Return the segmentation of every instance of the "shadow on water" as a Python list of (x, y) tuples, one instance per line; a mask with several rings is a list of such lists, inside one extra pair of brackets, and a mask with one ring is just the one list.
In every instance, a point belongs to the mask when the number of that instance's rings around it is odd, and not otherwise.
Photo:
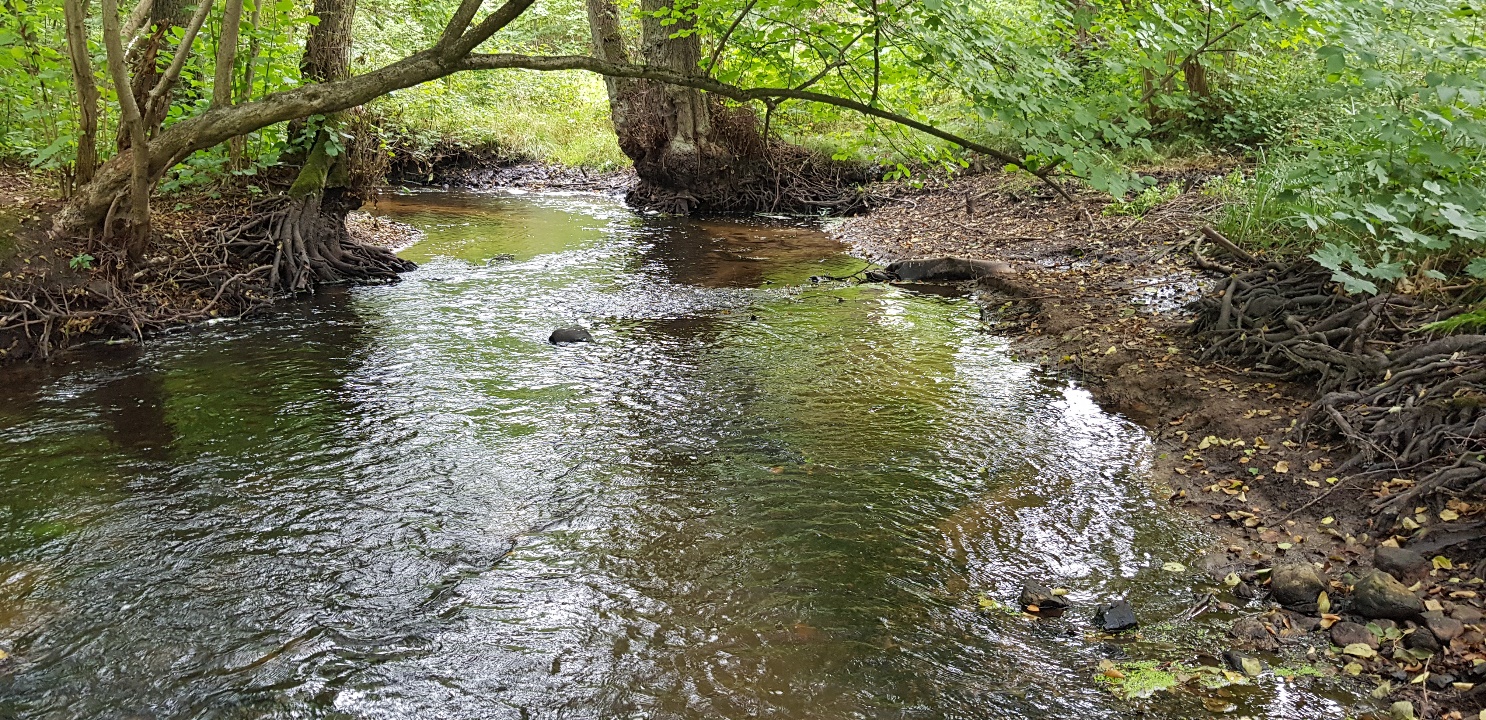
[[(1216, 697), (1237, 712), (1281, 718), (1341, 718), (1329, 684), (1287, 684), (1269, 676), (1250, 686), (1119, 701), (1093, 679), (1100, 658), (1158, 657), (1181, 646), (1170, 624), (1208, 582), (1196, 574), (1162, 571), (1164, 561), (1192, 562), (1207, 540), (1142, 482), (1148, 444), (1141, 430), (1099, 410), (1085, 391), (1010, 358), (1002, 341), (982, 332), (968, 299), (880, 286), (809, 282), (811, 275), (847, 275), (863, 264), (806, 223), (643, 218), (597, 196), (425, 194), (380, 198), (377, 211), (420, 226), (428, 238), (404, 252), (423, 266), (396, 285), (326, 292), (265, 317), (177, 333), (134, 351), (101, 350), (59, 370), (19, 370), (0, 379), (5, 514), (0, 529), (0, 644), (0, 715), (34, 718), (615, 718), (1017, 718), (1206, 716)], [(983, 600), (1011, 601), (1024, 578), (1069, 587), (1076, 610), (1054, 621), (983, 610)], [(1095, 603), (1128, 595), (1149, 628), (1141, 637), (1095, 637), (1086, 618)], [(597, 342), (558, 347), (544, 341), (554, 326), (591, 326)], [(1218, 620), (1182, 631), (1218, 633)]]

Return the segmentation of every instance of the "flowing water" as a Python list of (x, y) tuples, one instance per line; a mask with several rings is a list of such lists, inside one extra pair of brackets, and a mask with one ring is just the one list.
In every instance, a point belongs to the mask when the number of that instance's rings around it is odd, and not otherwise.
[[(0, 651), (0, 716), (32, 718), (1046, 718), (1235, 716), (1341, 718), (1342, 708), (1315, 685), (1266, 677), (1251, 685), (1124, 702), (1094, 680), (1100, 658), (1155, 657), (1221, 625), (1173, 621), (1210, 582), (1199, 573), (1162, 570), (1163, 563), (1192, 564), (1210, 539), (1141, 479), (1149, 443), (1140, 428), (1101, 411), (1082, 388), (1013, 359), (1004, 341), (983, 331), (972, 299), (810, 278), (848, 275), (864, 264), (810, 225), (784, 222), (709, 222), (640, 217), (597, 196), (423, 194), (380, 198), (377, 211), (423, 227), (428, 237), (403, 253), (422, 265), (397, 285), (327, 291), (257, 318), (191, 329), (132, 348), (84, 349), (63, 365), (9, 369), (0, 376)], [(986, 598), (1012, 603), (1024, 578), (1069, 588), (1074, 611), (1044, 621), (982, 607)], [(1098, 638), (1087, 620), (1093, 604), (1128, 595), (1147, 629), (1138, 637)], [(571, 323), (593, 328), (595, 343), (553, 347), (546, 335)]]

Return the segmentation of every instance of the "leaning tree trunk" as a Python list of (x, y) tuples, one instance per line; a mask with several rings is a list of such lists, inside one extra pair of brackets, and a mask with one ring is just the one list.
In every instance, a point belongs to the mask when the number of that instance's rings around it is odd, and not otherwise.
[(69, 57), (79, 102), (79, 134), (74, 177), (75, 187), (92, 181), (97, 162), (96, 140), (98, 127), (98, 111), (99, 95), (87, 42), (88, 36), (85, 24), (88, 8), (88, 0), (65, 0), (64, 9)]
[[(680, 214), (704, 211), (811, 210), (818, 208), (848, 209), (860, 200), (854, 186), (868, 179), (863, 168), (835, 161), (792, 145), (769, 141), (751, 109), (727, 106), (696, 89), (643, 80), (607, 78), (613, 123), (621, 150), (633, 161), (640, 182), (628, 198), (634, 204)], [(645, 66), (693, 76), (700, 75), (700, 37), (689, 20), (665, 26), (661, 19), (675, 0), (642, 0), (640, 52)], [(596, 58), (607, 62), (628, 63), (629, 59), (614, 0), (586, 0)]]
[[(342, 117), (337, 114), (325, 118), (315, 131), (302, 168), (281, 204), (226, 233), (233, 246), (254, 261), (270, 264), (270, 286), (280, 292), (297, 293), (311, 291), (319, 284), (391, 280), (416, 266), (385, 249), (360, 243), (350, 237), (345, 222), (347, 214), (361, 206), (363, 199), (357, 188), (350, 187), (345, 145), (341, 138)], [(356, 0), (315, 0), (314, 12), (320, 21), (310, 31), (301, 65), (301, 75), (312, 82), (327, 83), (349, 77), (351, 32)]]

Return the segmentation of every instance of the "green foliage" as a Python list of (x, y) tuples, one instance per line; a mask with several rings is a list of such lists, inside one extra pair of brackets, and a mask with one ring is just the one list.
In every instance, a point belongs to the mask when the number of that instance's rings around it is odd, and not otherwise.
[[(1175, 193), (1139, 176), (1137, 166), (1182, 153), (1239, 153), (1254, 161), (1254, 168), (1203, 188), (1229, 204), (1218, 223), (1230, 237), (1271, 254), (1310, 255), (1351, 292), (1379, 292), (1413, 277), (1446, 284), (1486, 280), (1486, 31), (1481, 22), (1486, 0), (1078, 0), (976, 0), (870, 3), (853, 0), (679, 0), (647, 14), (678, 33), (700, 37), (698, 72), (735, 85), (808, 90), (848, 98), (956, 132), (1013, 158), (1013, 169), (1075, 179), (1115, 197), (1110, 214), (1141, 215)], [(386, 139), (414, 149), (448, 141), (498, 149), (509, 156), (606, 169), (627, 163), (611, 131), (604, 81), (588, 74), (503, 71), (459, 74), (379, 98), (362, 117)], [(0, 14), (0, 158), (23, 161), (67, 186), (77, 146), (77, 120), (59, 0), (10, 0), (16, 12)], [(890, 177), (916, 184), (972, 165), (963, 149), (848, 110), (793, 100), (756, 109), (775, 135), (844, 158), (876, 161)], [(307, 0), (261, 0), (256, 23), (245, 23), (233, 80), (235, 98), (254, 99), (298, 84), (305, 29), (316, 23)], [(457, 1), (363, 0), (356, 17), (353, 69), (364, 73), (434, 44)], [(543, 55), (588, 53), (590, 40), (583, 0), (543, 0), (480, 49)], [(173, 168), (161, 186), (166, 193), (210, 188), (232, 176), (256, 174), (307, 143), (277, 125), (251, 134), (235, 164), (222, 147), (196, 153)], [(221, 8), (217, 7), (187, 64), (166, 124), (207, 111)], [(97, 13), (88, 25), (95, 80), (104, 94), (100, 152), (112, 152), (117, 115), (104, 70)], [(633, 32), (645, 14), (634, 0), (624, 0), (621, 21)], [(338, 134), (324, 144), (326, 157), (358, 151)], [(179, 30), (162, 46), (159, 63), (170, 62)]]
[(96, 259), (92, 255), (85, 253), (81, 253), (69, 259), (68, 265), (71, 269), (78, 270), (91, 270)]
[(1104, 214), (1112, 216), (1142, 216), (1157, 206), (1181, 195), (1182, 191), (1181, 185), (1177, 183), (1171, 183), (1163, 188), (1158, 185), (1152, 185), (1143, 190), (1128, 201), (1117, 201), (1105, 207)]
[(1478, 331), (1486, 328), (1486, 304), (1482, 304), (1472, 310), (1447, 319), (1423, 326), (1423, 330), (1427, 332), (1450, 333), (1466, 331)]

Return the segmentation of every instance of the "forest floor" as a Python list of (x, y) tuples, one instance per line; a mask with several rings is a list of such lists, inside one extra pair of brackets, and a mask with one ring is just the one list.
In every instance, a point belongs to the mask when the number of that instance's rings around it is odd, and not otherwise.
[[(1486, 704), (1486, 652), (1483, 645), (1481, 533), (1486, 505), (1453, 501), (1442, 517), (1418, 507), (1415, 532), (1403, 532), (1369, 512), (1370, 503), (1414, 479), (1405, 473), (1366, 480), (1336, 470), (1349, 454), (1340, 438), (1307, 436), (1297, 430), (1316, 397), (1315, 385), (1276, 382), (1224, 364), (1197, 360), (1204, 344), (1190, 330), (1195, 317), (1189, 302), (1222, 290), (1214, 259), (1195, 258), (1187, 242), (1212, 221), (1224, 201), (1203, 192), (1206, 182), (1233, 169), (1216, 164), (1152, 172), (1163, 184), (1180, 183), (1186, 192), (1139, 215), (1110, 214), (1108, 199), (1085, 191), (1071, 204), (1046, 187), (997, 173), (966, 177), (923, 191), (899, 190), (895, 199), (869, 214), (845, 220), (833, 232), (875, 262), (946, 256), (1005, 262), (1013, 271), (979, 287), (982, 315), (995, 332), (1008, 336), (1024, 358), (1073, 373), (1104, 407), (1147, 427), (1153, 440), (1152, 476), (1172, 505), (1185, 506), (1206, 517), (1221, 540), (1204, 562), (1205, 570), (1241, 597), (1268, 581), (1269, 569), (1301, 561), (1319, 569), (1339, 613), (1345, 613), (1347, 589), (1372, 568), (1378, 546), (1402, 546), (1435, 561), (1410, 569), (1420, 583), (1413, 589), (1426, 606), (1465, 624), (1430, 665), (1412, 656), (1359, 658), (1331, 649), (1338, 661), (1393, 687), (1391, 699), (1411, 698), (1422, 717), (1444, 717)], [(1235, 628), (1244, 644), (1263, 649), (1300, 641), (1307, 632), (1343, 620), (1334, 614), (1275, 611)]]

